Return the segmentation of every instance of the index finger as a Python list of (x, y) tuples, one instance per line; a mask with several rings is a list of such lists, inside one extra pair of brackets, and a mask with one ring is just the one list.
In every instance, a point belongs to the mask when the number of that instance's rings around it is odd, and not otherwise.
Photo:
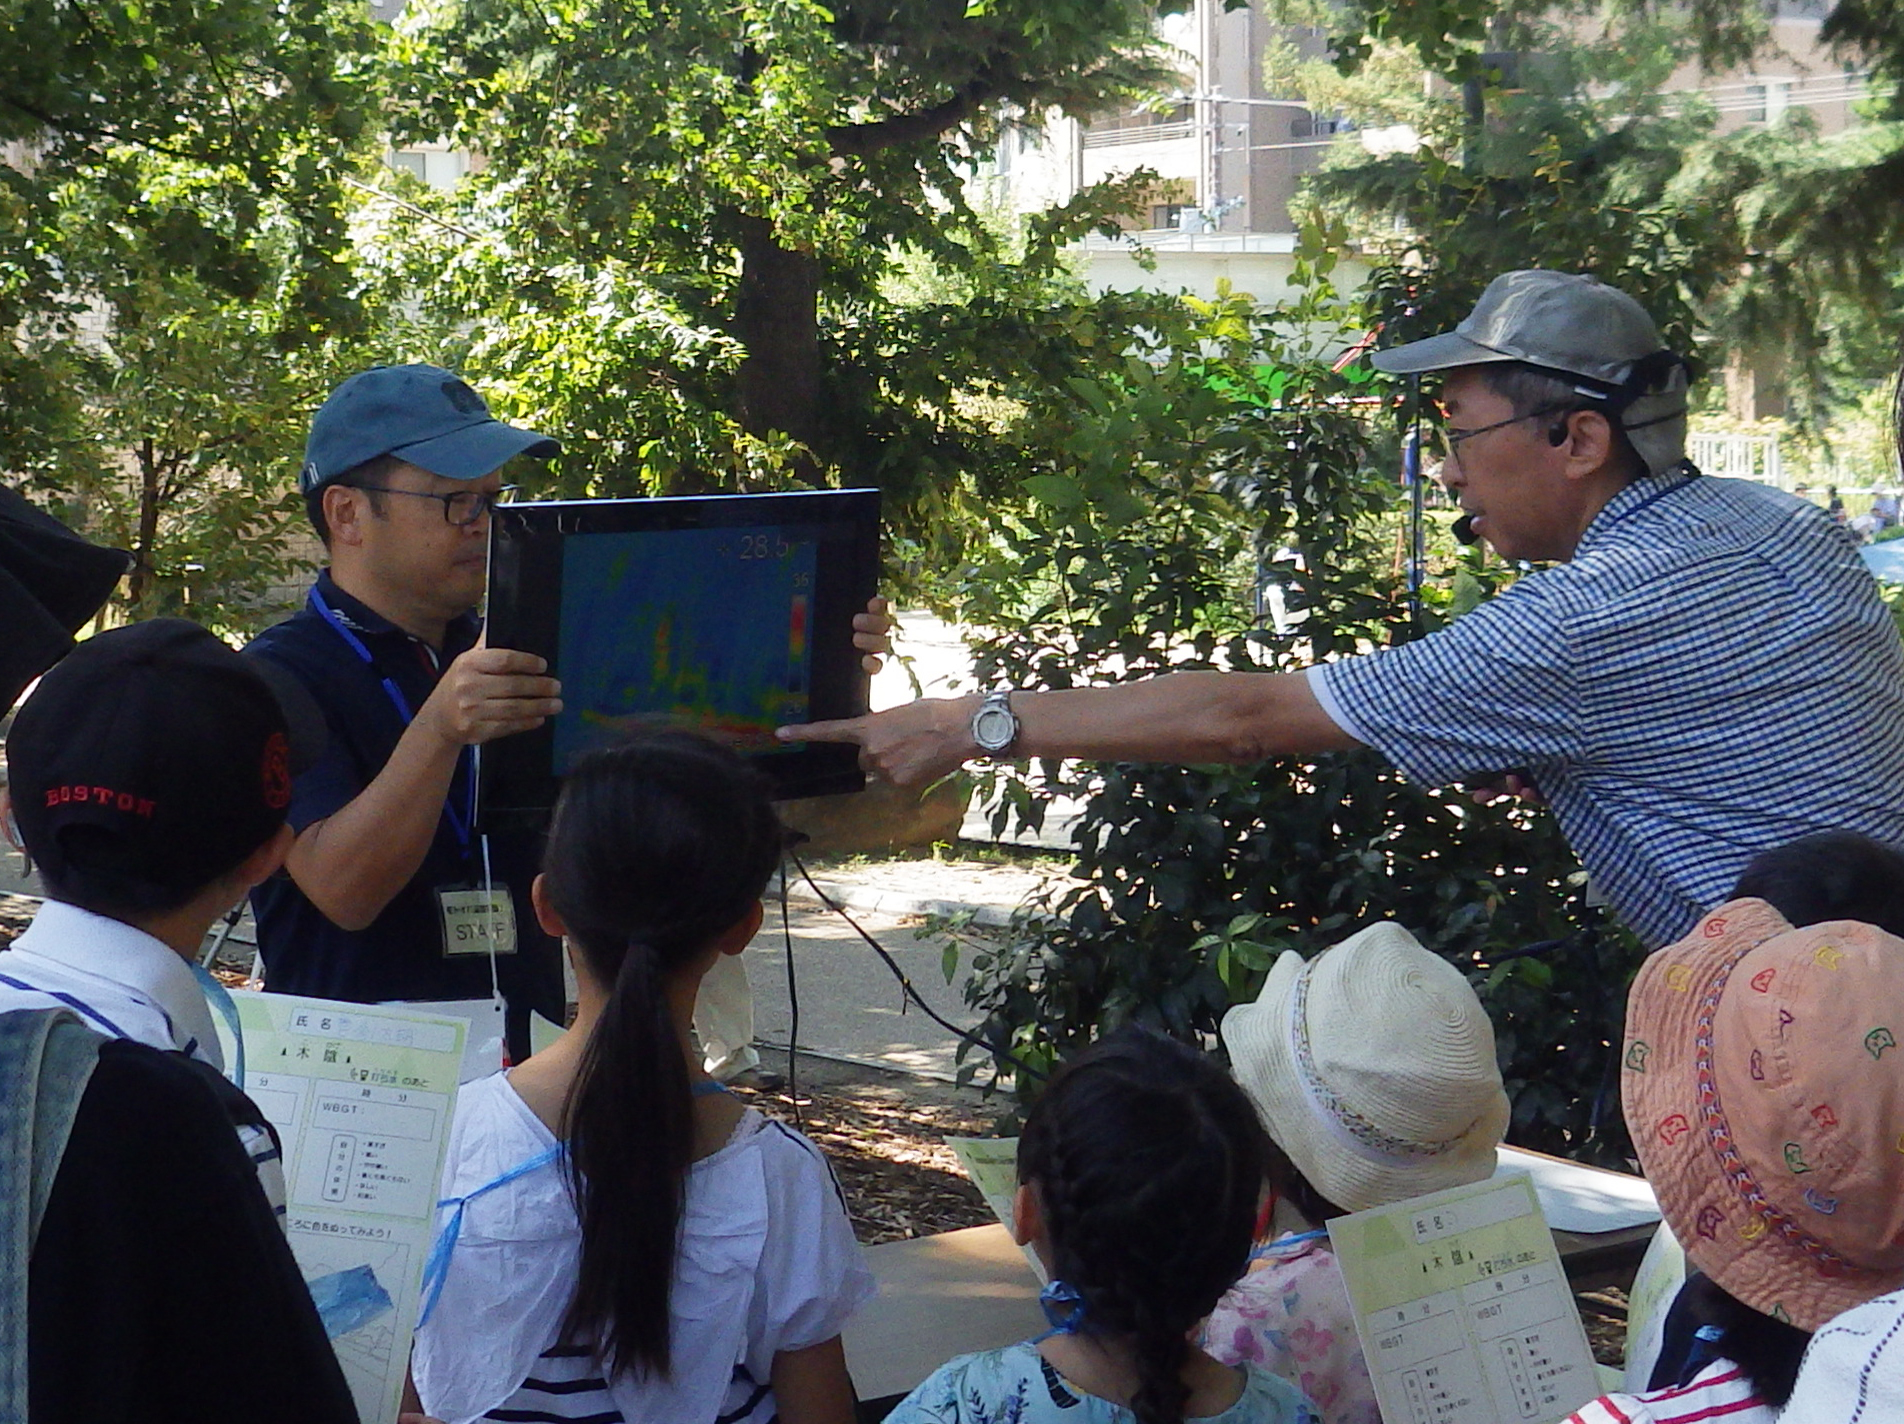
[(479, 645), (461, 656), (470, 660), (470, 665), (480, 671), (493, 674), (522, 674), (539, 677), (547, 671), (546, 659), (534, 654), (510, 649), (484, 647)]
[(776, 738), (785, 741), (859, 742), (866, 718), (857, 718), (781, 726), (776, 730)]

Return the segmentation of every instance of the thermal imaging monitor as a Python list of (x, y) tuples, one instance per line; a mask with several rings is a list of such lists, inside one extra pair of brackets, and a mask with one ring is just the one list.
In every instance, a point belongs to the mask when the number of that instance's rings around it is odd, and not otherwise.
[(780, 725), (861, 715), (867, 710), (867, 679), (852, 643), (852, 618), (875, 593), (878, 574), (878, 491), (858, 490), (759, 495), (550, 502), (498, 506), (492, 520), (488, 644), (542, 655), (562, 685), (564, 711), (537, 731), (498, 740), (481, 749), (484, 821), (547, 810), (565, 770), (590, 746), (643, 730), (674, 726), (699, 731), (753, 758), (783, 798), (862, 789), (864, 781), (853, 745), (779, 743), (772, 733)]

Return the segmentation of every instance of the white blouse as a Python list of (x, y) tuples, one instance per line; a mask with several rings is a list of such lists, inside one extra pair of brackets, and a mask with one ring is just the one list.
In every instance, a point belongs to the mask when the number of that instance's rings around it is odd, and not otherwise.
[[(554, 1147), (557, 1141), (499, 1073), (464, 1086), (459, 1093), (444, 1172), (442, 1198), (470, 1197), (435, 1305), (416, 1333), (411, 1369), (426, 1412), (451, 1424), (466, 1424), (506, 1405), (514, 1418), (624, 1420), (627, 1424), (770, 1420), (776, 1411), (768, 1384), (774, 1355), (830, 1340), (875, 1292), (831, 1170), (819, 1150), (802, 1135), (749, 1109), (723, 1148), (690, 1167), (671, 1302), (670, 1375), (605, 1377), (587, 1350), (558, 1343), (578, 1264), (581, 1232), (557, 1160), (476, 1196), (471, 1194)], [(439, 1232), (452, 1213), (439, 1212)]]

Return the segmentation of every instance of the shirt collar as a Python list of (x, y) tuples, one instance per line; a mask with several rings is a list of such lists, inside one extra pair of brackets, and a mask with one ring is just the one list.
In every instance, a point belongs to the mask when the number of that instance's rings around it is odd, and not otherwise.
[[(353, 632), (363, 637), (393, 637), (421, 645), (421, 641), (337, 585), (327, 567), (318, 574), (316, 589), (340, 621)], [(446, 660), (475, 645), (481, 630), (481, 620), (472, 611), (458, 616), (447, 625), (442, 656)]]
[(1594, 517), (1576, 547), (1573, 558), (1578, 559), (1608, 537), (1612, 529), (1632, 513), (1699, 477), (1699, 472), (1682, 462), (1660, 472), (1647, 474), (1631, 481), (1617, 492)]
[(336, 584), (329, 569), (319, 572), (315, 589), (343, 625), (358, 635), (384, 636), (393, 634), (408, 637), (400, 628)]
[(222, 1050), (206, 998), (187, 962), (170, 946), (131, 925), (56, 900), (46, 900), (11, 949), (127, 989), (157, 1005), (171, 1022), (174, 1049), (195, 1055), (224, 1070)]

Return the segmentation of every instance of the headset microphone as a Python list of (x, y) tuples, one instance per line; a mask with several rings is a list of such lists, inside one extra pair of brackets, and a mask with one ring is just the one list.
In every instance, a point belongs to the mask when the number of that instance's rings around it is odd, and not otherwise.
[(1474, 517), (1470, 514), (1462, 514), (1455, 521), (1452, 527), (1453, 536), (1464, 546), (1470, 546), (1476, 543), (1479, 537), (1473, 529)]

